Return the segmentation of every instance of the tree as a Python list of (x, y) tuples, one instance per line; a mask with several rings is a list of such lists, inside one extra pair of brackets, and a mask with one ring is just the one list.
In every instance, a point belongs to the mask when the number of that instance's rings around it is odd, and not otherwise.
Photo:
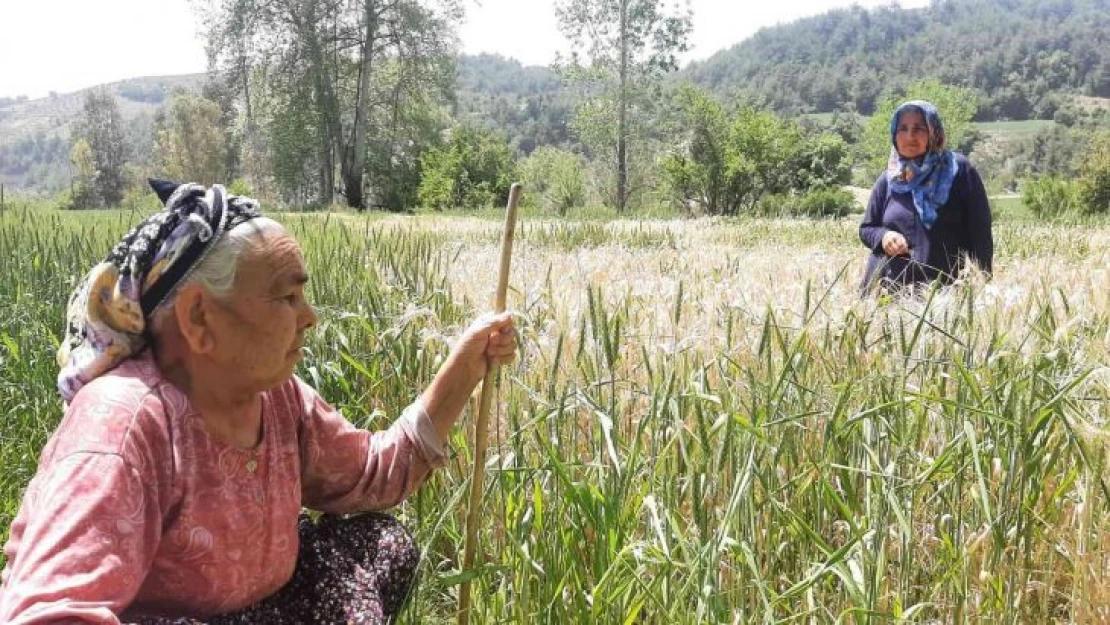
[(531, 154), (520, 166), (521, 179), (528, 192), (525, 198), (530, 201), (537, 200), (542, 207), (564, 217), (570, 209), (584, 205), (586, 194), (583, 173), (584, 165), (582, 157), (572, 152), (551, 146), (543, 146)]
[(763, 195), (787, 193), (791, 188), (793, 174), (787, 165), (802, 145), (802, 136), (796, 125), (782, 120), (769, 112), (759, 110), (752, 106), (744, 106), (735, 115), (730, 125), (725, 144), (725, 169), (733, 194), (733, 204), (727, 207), (730, 215), (741, 209), (751, 210)]
[(1079, 180), (1079, 193), (1085, 212), (1103, 214), (1110, 213), (1110, 130), (1104, 130), (1092, 139), (1078, 166)]
[[(687, 39), (692, 28), (692, 17), (688, 5), (685, 12), (668, 16), (661, 0), (557, 0), (556, 13), (561, 31), (577, 50), (584, 50), (588, 63), (576, 51), (564, 71), (566, 76), (581, 85), (586, 93), (586, 101), (576, 113), (576, 127), (588, 147), (600, 156), (612, 159), (616, 170), (616, 186), (612, 199), (618, 210), (625, 211), (629, 197), (629, 144), (642, 136), (644, 108), (637, 106), (662, 74), (677, 70), (677, 55), (688, 49)], [(596, 132), (610, 127), (612, 132)]]
[(807, 134), (797, 122), (784, 120), (751, 104), (744, 104), (730, 114), (721, 103), (706, 92), (687, 86), (679, 90), (675, 100), (676, 117), (671, 122), (670, 133), (682, 138), (678, 149), (664, 160), (664, 175), (682, 202), (696, 201), (709, 214), (733, 215), (754, 208), (765, 195), (799, 195), (821, 190), (834, 189), (847, 182), (850, 176), (850, 164), (847, 144), (838, 136), (831, 133)]
[(971, 89), (946, 85), (936, 80), (929, 79), (910, 84), (904, 91), (887, 97), (880, 105), (866, 126), (862, 144), (865, 162), (877, 173), (885, 167), (892, 145), (890, 122), (894, 112), (901, 103), (910, 100), (926, 100), (935, 105), (938, 109), (944, 125), (948, 149), (957, 149), (972, 130), (971, 122), (978, 107), (978, 98)]
[(792, 190), (805, 193), (812, 190), (836, 188), (849, 182), (851, 177), (851, 161), (847, 144), (839, 135), (828, 132), (804, 139), (787, 161), (785, 170), (791, 177), (789, 185)]
[(102, 91), (89, 91), (86, 95), (81, 116), (74, 131), (75, 143), (84, 139), (90, 149), (95, 173), (91, 182), (90, 203), (95, 206), (115, 206), (122, 200), (126, 183), (123, 169), (127, 158), (127, 143), (118, 106), (113, 97)]
[(366, 151), (368, 155), (365, 168), (370, 194), (366, 199), (367, 206), (382, 207), (392, 211), (399, 211), (418, 204), (421, 179), (421, 158), (426, 152), (443, 144), (443, 129), (450, 126), (450, 118), (434, 98), (422, 98), (398, 88), (393, 93), (393, 108), (380, 110), (375, 116), (368, 135)]
[(210, 74), (203, 86), (201, 93), (202, 98), (215, 104), (219, 108), (220, 114), (219, 124), (223, 139), (220, 151), (223, 159), (224, 180), (229, 182), (242, 176), (242, 159), (246, 134), (246, 124), (241, 125), (237, 123), (239, 116), (237, 101), (236, 81), (234, 75)]
[(207, 185), (228, 182), (227, 160), (224, 148), (228, 140), (222, 126), (222, 112), (217, 104), (197, 95), (177, 92), (172, 98), (167, 109), (161, 112), (156, 122), (154, 158), (161, 174), (175, 180), (194, 182)]
[(1042, 174), (1056, 174), (1068, 177), (1075, 175), (1075, 165), (1081, 162), (1077, 157), (1086, 149), (1088, 138), (1078, 131), (1059, 125), (1055, 125), (1039, 131), (1019, 147), (1016, 159), (1023, 173)]
[(506, 200), (514, 172), (513, 162), (504, 139), (492, 131), (476, 126), (462, 126), (452, 130), (450, 138), (444, 146), (429, 150), (422, 156), (422, 179), (419, 190), (421, 204), (438, 210), (454, 208), (477, 208), (493, 206)]
[(72, 190), (71, 201), (73, 208), (81, 209), (90, 207), (92, 203), (92, 190), (96, 175), (96, 170), (92, 150), (88, 142), (84, 139), (79, 139), (74, 143), (70, 156), (70, 160), (76, 175), (76, 179)]
[(835, 111), (830, 121), (828, 130), (837, 135), (849, 145), (854, 145), (859, 142), (864, 132), (864, 127), (858, 115), (853, 111)]
[(414, 2), (396, 19), (391, 19), (382, 36), (386, 44), (381, 45), (366, 96), (367, 110), (362, 139), (358, 139), (358, 124), (352, 131), (355, 140), (345, 153), (346, 171), (344, 178), (348, 205), (361, 208), (371, 205), (383, 205), (391, 210), (400, 210), (416, 202), (420, 157), (423, 151), (439, 144), (442, 132), (451, 125), (443, 109), (450, 98), (454, 79), (453, 38), (450, 34), (449, 15), (455, 15), (454, 5), (442, 5), (447, 15), (426, 10)]
[(677, 117), (674, 124), (677, 136), (682, 137), (682, 143), (675, 152), (663, 160), (663, 173), (680, 203), (697, 202), (710, 214), (724, 214), (734, 211), (736, 191), (733, 181), (727, 180), (726, 168), (727, 150), (725, 145), (729, 130), (727, 116), (723, 106), (706, 93), (687, 85), (677, 93), (674, 100)]
[(367, 180), (367, 174), (383, 170), (380, 163), (372, 166), (376, 133), (404, 128), (399, 122), (406, 107), (444, 101), (451, 75), (449, 61), (457, 44), (453, 28), (461, 16), (460, 0), (361, 0), (346, 2), (318, 2), (314, 0), (225, 0), (218, 4), (213, 0), (201, 12), (208, 18), (210, 63), (226, 72), (231, 83), (240, 86), (245, 120), (244, 144), (253, 154), (252, 163), (260, 162), (258, 150), (269, 149), (275, 181), (287, 198), (329, 204), (337, 191), (345, 195), (348, 204), (361, 209), (367, 205), (367, 190), (378, 195), (378, 180)]

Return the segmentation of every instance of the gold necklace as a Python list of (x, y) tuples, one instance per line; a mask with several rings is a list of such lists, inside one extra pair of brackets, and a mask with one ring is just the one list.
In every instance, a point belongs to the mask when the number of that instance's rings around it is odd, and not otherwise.
[(249, 474), (253, 476), (257, 470), (258, 464), (258, 454), (257, 449), (250, 450), (251, 457), (246, 463), (246, 468)]

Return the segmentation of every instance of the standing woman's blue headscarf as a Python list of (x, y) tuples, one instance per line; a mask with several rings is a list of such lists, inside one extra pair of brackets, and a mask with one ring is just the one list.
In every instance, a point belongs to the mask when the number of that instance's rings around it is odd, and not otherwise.
[[(925, 227), (930, 230), (937, 218), (937, 209), (947, 201), (958, 169), (956, 158), (952, 151), (946, 149), (946, 136), (937, 108), (931, 103), (920, 100), (904, 102), (894, 113), (891, 122), (891, 134), (892, 148), (887, 170), (889, 184), (893, 192), (912, 194), (915, 207)], [(929, 133), (929, 145), (925, 156), (917, 159), (905, 159), (898, 153), (895, 141), (900, 118), (906, 111), (915, 111), (923, 114)]]

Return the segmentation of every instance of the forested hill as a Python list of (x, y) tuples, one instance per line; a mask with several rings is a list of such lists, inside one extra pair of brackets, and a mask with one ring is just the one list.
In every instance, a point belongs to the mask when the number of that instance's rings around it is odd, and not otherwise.
[(477, 55), (461, 55), (457, 61), (457, 77), (455, 97), (456, 118), (479, 122), (507, 132), (516, 149), (528, 154), (540, 145), (563, 145), (568, 141), (567, 120), (571, 113), (573, 103), (560, 78), (552, 69), (544, 66), (524, 66), (517, 60), (497, 55), (481, 54)]
[(457, 83), (460, 94), (472, 93), (487, 96), (494, 96), (507, 94), (522, 95), (541, 95), (560, 90), (562, 85), (561, 81), (554, 71), (545, 66), (525, 66), (515, 59), (496, 54), (483, 53), (476, 55), (460, 55), (457, 62)]
[(861, 113), (870, 114), (884, 93), (906, 83), (926, 77), (979, 90), (981, 97), (979, 120), (1051, 118), (1062, 93), (1110, 98), (1110, 0), (934, 0), (928, 8), (904, 9), (893, 6), (869, 10), (853, 7), (763, 30), (743, 42), (685, 69), (684, 73), (689, 79), (718, 93), (729, 95), (747, 91), (785, 112), (826, 112), (853, 107)]

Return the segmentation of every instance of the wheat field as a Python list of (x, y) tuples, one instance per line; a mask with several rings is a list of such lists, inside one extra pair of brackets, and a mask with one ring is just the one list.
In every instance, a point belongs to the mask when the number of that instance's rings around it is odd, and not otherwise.
[[(1110, 327), (1110, 226), (1098, 223), (996, 225), (996, 273), (913, 299), (860, 300), (856, 289), (865, 253), (852, 220), (556, 220), (525, 216), (517, 233), (508, 305), (518, 313), (519, 361), (502, 371), (493, 419), (477, 570), (459, 571), (471, 454), (468, 411), (452, 439), (452, 461), (395, 513), (415, 531), (424, 553), (417, 590), (402, 619), (405, 623), (451, 623), (459, 582), (472, 578), (477, 623), (1025, 623), (1110, 621), (1108, 478), (1106, 470)], [(310, 295), (321, 314), (299, 372), (357, 424), (384, 428), (434, 374), (456, 332), (492, 301), (500, 227), (496, 216), (369, 217), (347, 214), (278, 215), (302, 243), (311, 272)], [(5, 536), (43, 444), (60, 417), (53, 360), (66, 298), (75, 280), (141, 215), (114, 211), (67, 214), (18, 204), (0, 218), (0, 539)]]

